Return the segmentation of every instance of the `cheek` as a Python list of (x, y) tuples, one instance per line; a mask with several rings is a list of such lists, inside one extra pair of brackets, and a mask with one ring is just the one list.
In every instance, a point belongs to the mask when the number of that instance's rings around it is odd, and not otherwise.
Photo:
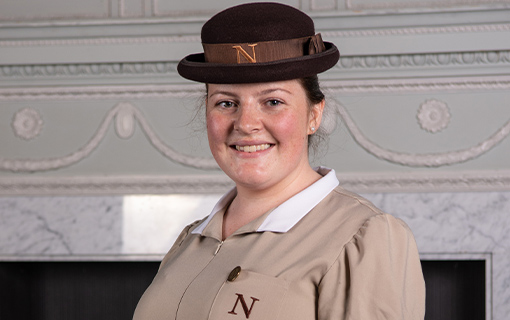
[(289, 145), (297, 146), (302, 145), (303, 141), (307, 141), (307, 120), (303, 117), (294, 114), (286, 117), (281, 118), (277, 121), (276, 126), (277, 133), (280, 139), (279, 140)]
[(218, 117), (213, 114), (207, 114), (206, 119), (207, 135), (211, 146), (219, 142), (224, 140), (227, 134), (227, 125), (222, 117)]

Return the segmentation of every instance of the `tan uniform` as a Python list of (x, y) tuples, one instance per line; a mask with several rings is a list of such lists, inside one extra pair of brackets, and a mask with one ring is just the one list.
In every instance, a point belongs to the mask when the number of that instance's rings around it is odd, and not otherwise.
[(222, 242), (222, 217), (226, 207), (235, 195), (235, 190), (226, 195), (207, 219), (187, 226), (162, 262), (158, 274), (141, 299), (134, 314), (134, 320), (184, 319), (189, 320), (245, 320), (353, 319), (362, 320), (387, 319), (424, 319), (425, 289), (417, 248), (412, 233), (404, 222), (382, 212), (366, 200), (339, 187), (334, 173), (319, 169), (320, 174), (328, 174), (313, 185), (270, 212), (246, 225)]

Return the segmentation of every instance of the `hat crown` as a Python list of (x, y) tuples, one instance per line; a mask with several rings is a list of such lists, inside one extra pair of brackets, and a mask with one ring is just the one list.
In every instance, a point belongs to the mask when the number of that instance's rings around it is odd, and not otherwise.
[(204, 24), (201, 34), (202, 42), (210, 44), (225, 43), (242, 43), (281, 40), (300, 38), (314, 35), (315, 33), (313, 20), (304, 13), (290, 6), (277, 3), (250, 3), (229, 8), (217, 14)]
[(177, 70), (180, 75), (187, 79), (205, 83), (222, 83), (226, 84), (271, 82), (303, 78), (323, 72), (331, 68), (339, 61), (339, 51), (333, 43), (323, 41), (320, 34), (315, 34), (314, 22), (309, 16), (299, 10), (287, 5), (268, 2), (239, 5), (226, 9), (215, 15), (203, 25), (201, 34), (204, 53), (189, 54), (178, 63)]

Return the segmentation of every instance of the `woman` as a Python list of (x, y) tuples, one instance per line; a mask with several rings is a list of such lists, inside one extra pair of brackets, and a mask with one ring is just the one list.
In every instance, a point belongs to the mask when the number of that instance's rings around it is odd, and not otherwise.
[(324, 108), (324, 97), (319, 88), (316, 75), (334, 66), (339, 58), (338, 48), (315, 35), (313, 22), (307, 15), (289, 6), (271, 3), (256, 3), (232, 7), (214, 16), (202, 27), (203, 54), (194, 54), (183, 59), (178, 68), (179, 73), (186, 78), (207, 84), (206, 112), (207, 132), (212, 153), (221, 168), (236, 184), (235, 188), (222, 197), (209, 216), (186, 227), (162, 262), (158, 274), (139, 302), (134, 316), (135, 320), (162, 319), (424, 319), (424, 284), (417, 249), (411, 232), (403, 222), (381, 212), (366, 200), (339, 187), (334, 171), (326, 168), (312, 169), (308, 160), (308, 141), (319, 129)]

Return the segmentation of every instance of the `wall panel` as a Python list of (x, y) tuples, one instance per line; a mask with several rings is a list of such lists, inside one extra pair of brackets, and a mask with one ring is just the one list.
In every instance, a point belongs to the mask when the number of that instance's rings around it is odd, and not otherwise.
[[(76, 4), (54, 0), (42, 10), (29, 6), (22, 12), (20, 2), (2, 2), (0, 24), (0, 194), (29, 194), (183, 192), (220, 192), (231, 185), (211, 159), (201, 119), (188, 124), (203, 96), (203, 85), (184, 80), (176, 72), (177, 63), (184, 55), (200, 51), (200, 28), (210, 15), (234, 2), (186, 2), (129, 0)], [(510, 188), (509, 138), (510, 34), (508, 1), (449, 2), (443, 6), (415, 1), (312, 1), (286, 1), (310, 13), (323, 37), (338, 44), (342, 57), (336, 67), (320, 76), (329, 97), (330, 114), (327, 122), (331, 135), (326, 151), (313, 159), (314, 163), (334, 167), (346, 187), (362, 191), (506, 190)]]

